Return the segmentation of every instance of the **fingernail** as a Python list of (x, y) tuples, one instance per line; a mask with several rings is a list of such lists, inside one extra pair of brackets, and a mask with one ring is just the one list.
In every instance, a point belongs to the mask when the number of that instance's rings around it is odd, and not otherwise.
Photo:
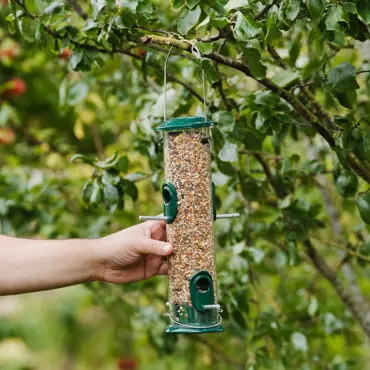
[(161, 248), (164, 254), (168, 254), (170, 252), (171, 248), (172, 247), (168, 244), (165, 244), (164, 246), (163, 244)]

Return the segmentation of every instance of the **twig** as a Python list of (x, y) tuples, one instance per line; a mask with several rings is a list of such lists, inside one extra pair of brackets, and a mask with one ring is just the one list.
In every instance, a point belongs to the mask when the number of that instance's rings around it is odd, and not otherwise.
[(213, 42), (219, 40), (223, 38), (227, 38), (231, 36), (232, 34), (232, 32), (230, 31), (224, 32), (220, 31), (217, 35), (214, 35), (207, 38), (198, 37), (196, 40), (205, 43)]
[(356, 73), (356, 74), (369, 73), (370, 73), (370, 70), (361, 70), (357, 72)]
[(271, 172), (269, 167), (267, 163), (261, 154), (257, 152), (254, 152), (253, 154), (255, 158), (259, 161), (262, 166), (268, 180), (271, 185), (276, 193), (279, 197), (279, 198), (283, 198), (287, 195), (285, 189), (281, 188), (275, 178)]
[(220, 347), (204, 339), (200, 336), (194, 336), (196, 335), (192, 336), (189, 336), (189, 340), (190, 339), (203, 344), (207, 346), (213, 353), (225, 362), (231, 365), (237, 366), (241, 366), (244, 364), (234, 359), (236, 358), (231, 356)]
[(342, 246), (337, 243), (336, 243), (331, 240), (321, 240), (321, 239), (314, 236), (311, 237), (311, 238), (317, 241), (321, 244), (325, 246), (328, 245), (330, 245), (335, 248), (338, 249), (342, 250), (353, 256), (357, 257), (364, 260), (365, 261), (370, 262), (370, 257), (368, 257), (362, 254), (347, 248)]
[(259, 12), (259, 13), (254, 16), (254, 20), (258, 20), (262, 18), (272, 7), (280, 1), (281, 0), (275, 0), (270, 4), (268, 5)]
[(105, 156), (104, 152), (104, 148), (101, 137), (99, 131), (98, 127), (95, 122), (90, 125), (90, 129), (96, 151), (100, 160), (103, 160)]
[[(328, 114), (326, 113), (309, 90), (302, 88), (302, 93), (306, 98), (309, 104), (311, 104), (314, 108), (319, 116), (320, 117), (324, 119), (328, 123), (331, 128), (336, 128)], [(268, 46), (268, 50), (273, 59), (278, 63), (280, 67), (286, 70), (288, 68), (282, 59), (273, 46), (269, 45)]]
[(87, 13), (83, 10), (79, 3), (75, 0), (66, 0), (70, 5), (77, 13), (82, 19), (87, 20), (89, 17)]

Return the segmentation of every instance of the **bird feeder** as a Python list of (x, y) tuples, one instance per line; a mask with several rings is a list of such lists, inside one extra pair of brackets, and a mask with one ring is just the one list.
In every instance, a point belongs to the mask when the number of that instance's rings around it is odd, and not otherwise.
[[(188, 334), (221, 332), (225, 329), (221, 326), (220, 306), (218, 301), (215, 257), (214, 220), (221, 218), (238, 217), (240, 214), (232, 214), (216, 215), (215, 200), (215, 188), (211, 178), (211, 153), (210, 146), (211, 142), (210, 129), (215, 123), (206, 119), (206, 111), (204, 117), (184, 117), (167, 120), (158, 126), (155, 130), (163, 133), (165, 176), (165, 182), (162, 187), (163, 211), (163, 216), (140, 216), (140, 220), (164, 220), (167, 225), (167, 241), (173, 245), (173, 252), (168, 261), (169, 267), (168, 275), (169, 281), (169, 317), (171, 321), (166, 333)], [(203, 92), (205, 97), (205, 84), (203, 79)]]
[(167, 328), (166, 333), (203, 333), (222, 332), (221, 319), (219, 314), (220, 306), (218, 302), (215, 259), (213, 222), (219, 218), (237, 217), (239, 214), (216, 215), (215, 202), (215, 188), (211, 178), (210, 128), (215, 124), (201, 117), (186, 117), (168, 120), (155, 129), (163, 133), (163, 137), (165, 164), (165, 182), (162, 187), (163, 209), (164, 216), (155, 217), (147, 216), (140, 216), (141, 220), (154, 219), (163, 219), (167, 224), (167, 241), (173, 245), (173, 253), (169, 258), (169, 302), (171, 325)]

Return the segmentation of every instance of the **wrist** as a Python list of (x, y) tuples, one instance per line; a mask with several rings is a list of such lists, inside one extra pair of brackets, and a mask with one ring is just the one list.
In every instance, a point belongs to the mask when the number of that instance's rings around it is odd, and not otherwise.
[(104, 238), (92, 239), (87, 240), (88, 252), (89, 256), (90, 276), (90, 281), (104, 281), (104, 273), (106, 269), (107, 260), (106, 256), (106, 252), (107, 246), (106, 238), (102, 237)]

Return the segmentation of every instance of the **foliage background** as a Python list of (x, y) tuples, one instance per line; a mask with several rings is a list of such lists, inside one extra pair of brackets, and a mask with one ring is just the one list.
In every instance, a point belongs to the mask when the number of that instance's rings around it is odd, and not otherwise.
[[(97, 283), (54, 291), (0, 299), (0, 369), (103, 369), (126, 368), (155, 369), (365, 369), (369, 368), (370, 311), (368, 306), (370, 246), (369, 234), (370, 212), (369, 185), (370, 181), (369, 46), (370, 5), (367, 0), (347, 1), (321, 0), (229, 1), (175, 0), (171, 4), (154, 0), (68, 1), (14, 0), (2, 3), (0, 27), (0, 232), (9, 235), (48, 238), (96, 238), (136, 223), (139, 215), (161, 213), (159, 188), (164, 179), (161, 141), (152, 128), (162, 120), (163, 63), (170, 44), (175, 46), (169, 62), (168, 116), (201, 115), (201, 65), (207, 74), (209, 114), (219, 125), (213, 131), (213, 167), (220, 212), (241, 212), (240, 220), (216, 222), (218, 279), (226, 333), (214, 336), (164, 336), (167, 286), (165, 277), (120, 287)], [(25, 93), (11, 82), (16, 76), (27, 84)], [(76, 152), (81, 153), (73, 164), (69, 161)]]

